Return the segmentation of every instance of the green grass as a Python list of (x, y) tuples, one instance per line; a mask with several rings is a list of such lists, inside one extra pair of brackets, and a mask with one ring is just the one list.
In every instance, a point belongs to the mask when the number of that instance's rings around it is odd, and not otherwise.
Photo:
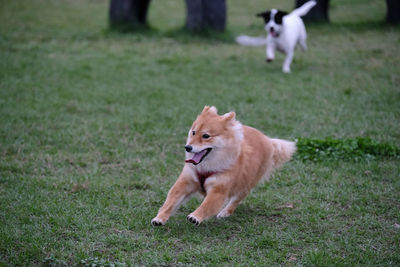
[(400, 148), (398, 147), (387, 144), (378, 143), (368, 138), (359, 138), (361, 137), (353, 139), (346, 139), (338, 140), (330, 138), (322, 139), (318, 139), (300, 138), (296, 139), (297, 150), (295, 156), (297, 159), (317, 161), (332, 160), (344, 160), (357, 161), (371, 159), (377, 160), (392, 159), (400, 159)]
[(368, 157), (355, 161), (334, 156), (315, 162), (296, 158), (276, 173), (271, 181), (259, 186), (243, 201), (234, 215), (226, 220), (211, 219), (197, 228), (186, 222), (186, 216), (199, 205), (199, 200), (193, 199), (180, 209), (164, 228), (151, 228), (150, 223), (183, 166), (183, 147), (188, 128), (204, 105), (216, 105), (221, 112), (235, 110), (241, 122), (258, 128), (270, 136), (289, 139), (320, 140), (372, 140), (372, 144), (386, 144), (391, 147), (400, 147), (400, 28), (383, 24), (385, 13), (384, 1), (331, 1), (331, 24), (307, 25), (309, 52), (297, 51), (290, 76), (281, 72), (282, 54), (271, 65), (264, 62), (264, 48), (239, 47), (232, 40), (236, 34), (263, 35), (262, 23), (253, 15), (261, 10), (272, 7), (290, 10), (294, 1), (228, 1), (228, 31), (224, 34), (206, 33), (193, 36), (181, 30), (185, 16), (184, 1), (152, 1), (148, 17), (152, 30), (133, 34), (121, 34), (109, 31), (107, 25), (108, 1), (0, 0), (0, 265), (124, 265), (235, 265), (344, 266), (353, 265), (392, 266), (400, 264), (400, 175), (400, 160), (395, 157)]

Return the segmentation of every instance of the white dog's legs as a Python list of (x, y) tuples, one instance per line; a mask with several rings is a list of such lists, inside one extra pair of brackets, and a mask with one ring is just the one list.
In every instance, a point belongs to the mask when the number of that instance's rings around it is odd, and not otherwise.
[(284, 61), (283, 66), (282, 68), (283, 72), (288, 73), (290, 72), (290, 66), (293, 58), (294, 52), (294, 48), (293, 50), (289, 50), (286, 55), (286, 57)]
[(306, 45), (307, 35), (305, 27), (303, 22), (300, 28), (299, 43), (303, 50), (304, 51), (308, 50), (307, 49), (307, 43)]
[(299, 41), (301, 48), (302, 46), (303, 51), (306, 51), (307, 49), (306, 39), (300, 39)]
[(274, 60), (275, 58), (275, 45), (274, 45), (270, 43), (266, 46), (266, 50), (267, 62), (270, 62)]

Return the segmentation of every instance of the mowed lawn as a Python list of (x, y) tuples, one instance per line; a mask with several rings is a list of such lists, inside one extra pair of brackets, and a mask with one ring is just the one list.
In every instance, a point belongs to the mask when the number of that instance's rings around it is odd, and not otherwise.
[(175, 214), (164, 227), (154, 228), (150, 224), (183, 166), (185, 138), (192, 122), (205, 105), (215, 105), (221, 113), (234, 110), (242, 123), (259, 129), (269, 136), (293, 140), (297, 138), (334, 139), (341, 140), (365, 137), (379, 143), (400, 147), (400, 27), (384, 24), (386, 8), (384, 0), (331, 0), (331, 24), (308, 25), (308, 52), (296, 51), (291, 74), (281, 73), (282, 55), (278, 55), (275, 62), (266, 64), (264, 47), (239, 47), (232, 39), (239, 34), (265, 36), (262, 22), (255, 14), (268, 8), (293, 9), (294, 1), (228, 0), (228, 31), (223, 34), (207, 33), (191, 35), (180, 30), (185, 18), (185, 5), (183, 0), (153, 0), (149, 12), (150, 31), (126, 34), (110, 32), (107, 24), (108, 0), (102, 0), (0, 0), (0, 266), (62, 265), (219, 266), (311, 266), (348, 265), (400, 266), (400, 161), (398, 157), (328, 158), (312, 161), (295, 158), (274, 175), (270, 182), (258, 186), (241, 204), (234, 215), (224, 220), (211, 219), (196, 227), (186, 221), (186, 216), (198, 206), (201, 200), (193, 198)]

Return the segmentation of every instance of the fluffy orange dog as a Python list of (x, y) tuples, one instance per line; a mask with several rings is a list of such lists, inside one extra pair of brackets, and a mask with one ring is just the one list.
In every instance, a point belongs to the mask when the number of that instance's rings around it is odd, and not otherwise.
[(194, 122), (189, 132), (187, 140), (185, 165), (178, 179), (169, 192), (166, 200), (156, 216), (151, 222), (153, 226), (164, 225), (172, 214), (179, 206), (185, 200), (194, 193), (199, 192), (205, 196), (204, 200), (200, 206), (186, 218), (190, 222), (198, 226), (203, 220), (217, 215), (218, 219), (232, 215), (238, 205), (258, 183), (262, 179), (267, 179), (273, 170), (289, 160), (296, 149), (295, 143), (283, 140), (269, 138), (256, 129), (243, 125), (235, 119), (235, 112), (227, 113), (221, 116), (217, 114), (217, 108), (206, 106)]

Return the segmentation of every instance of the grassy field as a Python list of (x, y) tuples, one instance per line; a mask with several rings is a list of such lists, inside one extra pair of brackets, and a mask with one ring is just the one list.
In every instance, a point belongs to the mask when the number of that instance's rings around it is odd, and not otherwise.
[(199, 200), (193, 199), (180, 209), (165, 227), (153, 228), (150, 223), (183, 166), (185, 138), (191, 123), (206, 104), (217, 106), (221, 113), (235, 110), (241, 122), (258, 128), (268, 135), (293, 140), (297, 138), (333, 138), (338, 140), (367, 137), (377, 142), (400, 147), (400, 28), (384, 24), (385, 2), (381, 0), (331, 0), (331, 24), (308, 25), (309, 52), (297, 51), (290, 75), (281, 73), (282, 54), (271, 64), (265, 64), (264, 48), (240, 47), (231, 40), (238, 34), (263, 35), (262, 22), (253, 15), (264, 9), (274, 7), (290, 10), (294, 1), (228, 0), (228, 32), (222, 35), (192, 36), (180, 30), (185, 18), (184, 1), (153, 0), (150, 8), (149, 21), (153, 30), (134, 34), (113, 33), (107, 30), (108, 0), (31, 0), (0, 1), (0, 266), (28, 265), (90, 265), (94, 266), (129, 265), (170, 265), (260, 266), (271, 265), (300, 266), (356, 265), (389, 266), (400, 265), (400, 159), (393, 157), (367, 157), (356, 160), (328, 158), (315, 162), (296, 158), (275, 174), (271, 181), (257, 187), (230, 218), (223, 220), (212, 219), (197, 227), (186, 222), (186, 216), (200, 204)]

